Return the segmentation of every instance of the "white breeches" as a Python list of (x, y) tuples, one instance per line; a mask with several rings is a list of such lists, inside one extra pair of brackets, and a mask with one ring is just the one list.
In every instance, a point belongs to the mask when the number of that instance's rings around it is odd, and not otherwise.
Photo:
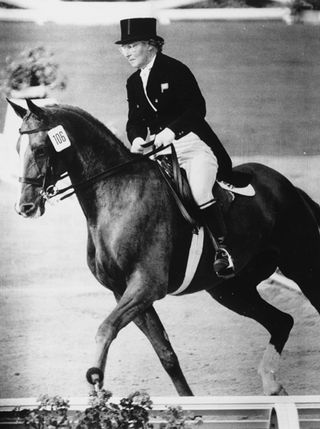
[(199, 206), (204, 204), (213, 199), (212, 189), (215, 182), (218, 168), (217, 159), (208, 145), (203, 142), (196, 134), (191, 132), (178, 140), (174, 141), (174, 146), (176, 150), (179, 164), (181, 167), (185, 169), (194, 199)]

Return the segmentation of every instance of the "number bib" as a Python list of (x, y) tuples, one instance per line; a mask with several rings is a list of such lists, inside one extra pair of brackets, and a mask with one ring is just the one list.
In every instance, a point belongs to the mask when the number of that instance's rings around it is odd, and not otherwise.
[(59, 152), (71, 146), (71, 143), (69, 139), (65, 130), (62, 125), (59, 125), (54, 128), (48, 131), (48, 135), (56, 151)]

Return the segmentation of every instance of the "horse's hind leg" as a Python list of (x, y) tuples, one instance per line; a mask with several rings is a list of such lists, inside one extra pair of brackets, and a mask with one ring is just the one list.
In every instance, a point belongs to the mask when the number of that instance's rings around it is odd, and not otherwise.
[(134, 321), (136, 324), (146, 336), (149, 340), (157, 354), (160, 360), (162, 365), (170, 377), (179, 395), (184, 396), (193, 396), (192, 392), (186, 380), (182, 371), (177, 357), (172, 347), (167, 334), (160, 320), (158, 315), (153, 307), (150, 307), (142, 314), (136, 317)]
[(281, 232), (277, 238), (279, 242), (280, 249), (279, 268), (283, 274), (297, 283), (303, 293), (309, 300), (316, 310), (320, 313), (320, 235), (318, 222), (320, 218), (319, 206), (302, 190), (298, 190), (302, 198), (303, 205), (301, 203), (287, 215), (284, 222), (279, 228)]
[(291, 251), (287, 250), (283, 255), (279, 264), (279, 268), (284, 275), (297, 283), (303, 293), (318, 312), (320, 315), (320, 250), (316, 246), (310, 248), (308, 245), (298, 248), (297, 252), (293, 252), (291, 246)]
[(240, 276), (230, 280), (213, 289), (208, 291), (210, 295), (223, 305), (241, 315), (254, 319), (267, 329), (271, 336), (270, 341), (267, 347), (259, 367), (258, 371), (262, 379), (264, 393), (267, 395), (274, 395), (285, 394), (285, 391), (280, 383), (276, 380), (276, 374), (279, 367), (280, 355), (287, 340), (291, 329), (293, 325), (293, 320), (291, 316), (279, 310), (263, 300), (256, 289), (257, 285), (264, 279), (269, 277), (274, 270), (274, 266), (265, 262), (267, 256), (265, 255), (251, 265), (252, 270), (249, 269)]

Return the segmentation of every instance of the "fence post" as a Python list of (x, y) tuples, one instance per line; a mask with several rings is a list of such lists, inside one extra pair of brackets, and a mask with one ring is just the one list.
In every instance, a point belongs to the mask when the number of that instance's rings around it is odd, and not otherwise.
[(270, 429), (300, 429), (298, 413), (295, 403), (275, 403), (271, 414), (270, 425)]

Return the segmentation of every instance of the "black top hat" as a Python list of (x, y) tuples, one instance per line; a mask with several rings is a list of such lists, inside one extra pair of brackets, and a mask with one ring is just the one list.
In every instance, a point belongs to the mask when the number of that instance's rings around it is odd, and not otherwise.
[(121, 40), (114, 43), (119, 44), (124, 44), (131, 43), (137, 41), (147, 41), (151, 39), (154, 39), (159, 41), (163, 41), (163, 38), (162, 38), (156, 34), (156, 22), (157, 22), (155, 18), (132, 18), (130, 19), (124, 19), (120, 21), (121, 33)]

